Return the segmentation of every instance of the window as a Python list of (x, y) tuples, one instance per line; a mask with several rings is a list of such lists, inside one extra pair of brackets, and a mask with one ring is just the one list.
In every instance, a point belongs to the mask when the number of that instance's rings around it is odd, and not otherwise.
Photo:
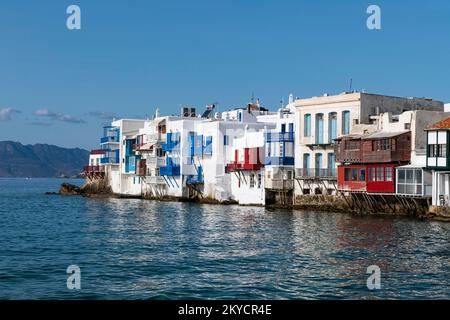
[(388, 167), (387, 169), (386, 167), (385, 173), (386, 181), (392, 182), (393, 180), (393, 169), (392, 167)]
[(320, 114), (316, 114), (315, 126), (316, 126), (315, 130), (316, 136), (316, 144), (323, 144), (324, 142), (324, 117), (322, 113), (318, 113)]
[(404, 169), (399, 169), (398, 174), (398, 183), (406, 183), (406, 179), (405, 174), (406, 174)]
[(350, 132), (350, 111), (343, 111), (342, 114), (342, 134), (349, 134)]
[(351, 169), (349, 168), (345, 168), (344, 171), (344, 180), (346, 181), (350, 181), (351, 171)]
[(293, 174), (291, 170), (288, 170), (287, 173), (287, 179), (290, 180), (293, 178)]
[(328, 118), (329, 116), (328, 125), (328, 134), (329, 142), (332, 143), (337, 136), (337, 113), (333, 112), (331, 113), (329, 113)]
[(359, 150), (360, 148), (360, 141), (358, 140), (346, 140), (345, 143), (345, 150)]
[(375, 168), (369, 168), (369, 181), (373, 182), (376, 181)]
[(229, 145), (229, 139), (228, 135), (224, 135), (224, 144), (225, 146)]
[(363, 169), (361, 170), (360, 171), (359, 181), (360, 181), (364, 182), (365, 180), (366, 172), (367, 171)]
[(372, 141), (372, 151), (381, 151), (390, 150), (390, 139), (383, 139), (381, 140), (376, 140)]
[(413, 170), (407, 170), (406, 173), (406, 182), (407, 184), (411, 184), (414, 183), (414, 174)]
[(281, 124), (281, 132), (284, 133), (286, 132), (286, 124)]
[(310, 137), (311, 135), (311, 114), (306, 114), (304, 117), (304, 136), (306, 137)]
[(252, 172), (250, 175), (250, 188), (254, 188), (255, 186), (255, 176)]
[(376, 180), (377, 182), (381, 182), (385, 180), (384, 177), (384, 168), (380, 167), (378, 168), (376, 168)]
[(428, 151), (429, 157), (437, 157), (437, 145), (433, 145), (435, 144), (431, 145), (428, 145)]
[(352, 181), (357, 181), (358, 179), (358, 172), (359, 170), (355, 168), (353, 169), (352, 170)]
[(407, 194), (422, 195), (424, 190), (423, 191), (422, 183), (423, 179), (422, 178), (422, 170), (414, 168), (397, 168), (398, 173), (397, 192), (400, 194)]
[(303, 168), (306, 169), (310, 168), (310, 154), (304, 154), (303, 159)]
[(261, 188), (262, 182), (262, 175), (260, 174), (258, 174), (258, 188)]
[(446, 150), (446, 144), (439, 144), (437, 147), (437, 156), (441, 158), (445, 158), (446, 156), (447, 151)]

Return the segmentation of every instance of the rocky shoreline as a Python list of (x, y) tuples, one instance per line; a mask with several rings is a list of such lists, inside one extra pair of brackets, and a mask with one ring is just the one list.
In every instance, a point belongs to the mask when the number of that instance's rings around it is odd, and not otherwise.
[[(343, 198), (334, 196), (306, 196), (301, 199), (296, 199), (296, 204), (291, 206), (273, 205), (265, 206), (271, 209), (282, 209), (309, 210), (321, 212), (333, 212), (350, 214), (360, 216), (374, 216), (411, 217), (422, 220), (432, 220), (437, 221), (450, 222), (450, 209), (438, 207), (430, 207), (420, 212), (385, 211), (375, 212), (370, 212), (366, 210), (351, 208), (347, 202)], [(59, 192), (47, 192), (46, 195), (79, 196), (97, 198), (131, 198), (148, 200), (166, 202), (187, 202), (204, 204), (227, 205), (237, 205), (236, 201), (220, 201), (209, 198), (199, 198), (191, 199), (166, 196), (161, 197), (145, 196), (135, 196), (114, 194), (109, 186), (102, 180), (99, 180), (88, 183), (81, 187), (67, 183), (62, 183)]]

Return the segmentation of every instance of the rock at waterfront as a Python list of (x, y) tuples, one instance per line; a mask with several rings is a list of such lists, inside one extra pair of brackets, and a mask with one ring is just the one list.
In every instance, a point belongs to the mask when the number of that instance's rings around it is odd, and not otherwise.
[(67, 183), (62, 183), (60, 187), (59, 194), (64, 195), (80, 195), (84, 194), (84, 190), (78, 186)]

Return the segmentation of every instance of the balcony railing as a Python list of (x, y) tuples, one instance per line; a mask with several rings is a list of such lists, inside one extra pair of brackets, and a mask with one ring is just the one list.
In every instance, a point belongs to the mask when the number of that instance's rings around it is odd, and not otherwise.
[(117, 157), (104, 157), (100, 159), (100, 163), (103, 164), (118, 164), (119, 162), (119, 158)]
[(93, 155), (102, 155), (106, 153), (106, 152), (110, 150), (106, 149), (94, 149), (92, 150), (91, 150), (90, 154)]
[(227, 164), (226, 168), (226, 172), (241, 171), (257, 171), (261, 169), (264, 165), (260, 163), (255, 164), (243, 163), (234, 162), (232, 163)]
[(162, 157), (148, 157), (146, 158), (147, 164), (147, 166), (150, 167), (154, 168), (158, 167), (165, 166), (166, 162), (166, 159)]
[(272, 179), (266, 179), (265, 183), (265, 187), (266, 189), (281, 190), (292, 190), (294, 187), (294, 181), (292, 180)]
[(148, 182), (150, 184), (157, 184), (161, 185), (166, 184), (166, 181), (163, 176), (147, 176), (146, 178), (146, 182)]
[(91, 166), (89, 165), (84, 167), (84, 172), (87, 173), (105, 173), (104, 166)]
[(188, 176), (187, 179), (186, 183), (189, 184), (203, 184), (204, 182), (203, 176), (201, 175), (196, 175), (194, 176)]
[(100, 141), (102, 144), (105, 143), (118, 143), (119, 141), (118, 137), (116, 136), (105, 136), (100, 139)]
[(295, 169), (295, 175), (296, 179), (330, 179), (335, 180), (337, 177), (337, 172), (335, 168), (322, 169), (312, 168), (303, 168), (299, 169)]
[(266, 157), (265, 159), (265, 163), (266, 165), (279, 166), (293, 166), (295, 162), (295, 161), (294, 157)]
[(163, 176), (180, 176), (180, 166), (162, 166), (164, 167), (160, 167), (160, 175)]
[(294, 132), (269, 132), (265, 134), (265, 140), (268, 142), (293, 142), (294, 140)]

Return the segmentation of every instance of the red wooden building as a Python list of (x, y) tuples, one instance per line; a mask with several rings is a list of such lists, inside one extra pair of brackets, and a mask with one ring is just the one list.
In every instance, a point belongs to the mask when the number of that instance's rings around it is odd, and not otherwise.
[(342, 163), (338, 168), (338, 188), (343, 191), (354, 192), (383, 193), (395, 193), (395, 167), (406, 164), (410, 162), (411, 150), (411, 134), (408, 130), (407, 132), (378, 132), (370, 134), (349, 135), (340, 137), (335, 139), (335, 154), (336, 162)]

